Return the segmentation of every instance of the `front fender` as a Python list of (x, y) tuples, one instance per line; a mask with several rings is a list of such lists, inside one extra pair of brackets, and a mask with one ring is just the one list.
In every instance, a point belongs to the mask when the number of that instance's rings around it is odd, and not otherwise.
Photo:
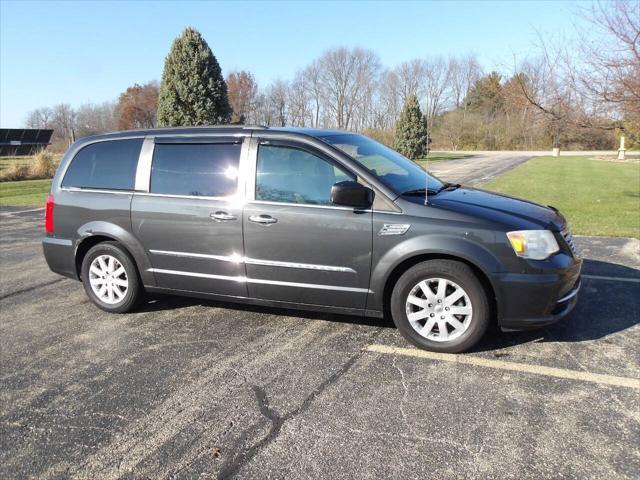
[(156, 282), (153, 273), (148, 271), (151, 269), (151, 262), (144, 248), (137, 238), (124, 228), (116, 224), (102, 221), (95, 221), (84, 224), (77, 230), (77, 239), (74, 246), (74, 256), (82, 242), (91, 237), (96, 236), (104, 236), (112, 238), (122, 244), (132, 256), (137, 266), (143, 285), (152, 286), (156, 286)]
[[(399, 266), (405, 262), (420, 256), (447, 257), (459, 258), (473, 265), (482, 271), (493, 285), (492, 274), (504, 271), (504, 267), (499, 260), (490, 250), (467, 235), (459, 236), (440, 234), (426, 234), (405, 239), (382, 252), (376, 250), (374, 245), (374, 259), (372, 270), (370, 286), (371, 294), (369, 295), (367, 309), (381, 311), (383, 308), (385, 287), (390, 277)], [(493, 243), (494, 239), (484, 238), (483, 242)]]

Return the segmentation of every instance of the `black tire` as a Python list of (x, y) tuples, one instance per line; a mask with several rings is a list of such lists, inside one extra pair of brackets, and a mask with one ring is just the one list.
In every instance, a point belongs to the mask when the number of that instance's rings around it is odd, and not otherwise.
[[(134, 309), (143, 295), (143, 291), (136, 266), (134, 261), (125, 249), (120, 246), (118, 242), (110, 241), (97, 244), (88, 251), (83, 260), (81, 270), (81, 276), (85, 291), (90, 300), (102, 310), (112, 313), (125, 313)], [(125, 271), (128, 284), (126, 292), (121, 300), (116, 303), (107, 303), (101, 300), (92, 289), (90, 282), (90, 275), (89, 270), (93, 261), (101, 255), (109, 255), (113, 257), (121, 264)]]
[[(466, 351), (475, 345), (484, 336), (489, 324), (490, 308), (487, 295), (481, 283), (470, 267), (463, 263), (451, 260), (431, 260), (417, 264), (409, 269), (399, 278), (394, 287), (391, 298), (391, 312), (394, 323), (402, 335), (410, 342), (420, 348), (432, 351), (452, 353), (458, 353)], [(471, 319), (467, 328), (461, 335), (451, 341), (437, 341), (429, 339), (419, 334), (411, 325), (407, 317), (406, 300), (413, 287), (420, 282), (430, 278), (441, 278), (453, 281), (465, 291), (471, 303), (472, 309)]]

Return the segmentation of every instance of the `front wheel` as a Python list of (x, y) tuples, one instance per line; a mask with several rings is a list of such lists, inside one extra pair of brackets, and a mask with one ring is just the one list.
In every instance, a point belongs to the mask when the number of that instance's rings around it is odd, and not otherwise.
[(468, 350), (478, 342), (486, 332), (489, 322), (489, 303), (483, 287), (471, 268), (463, 263), (450, 260), (431, 260), (417, 264), (405, 272), (398, 280), (393, 290), (391, 300), (391, 311), (394, 322), (401, 334), (413, 344), (423, 349), (441, 352), (458, 353)]

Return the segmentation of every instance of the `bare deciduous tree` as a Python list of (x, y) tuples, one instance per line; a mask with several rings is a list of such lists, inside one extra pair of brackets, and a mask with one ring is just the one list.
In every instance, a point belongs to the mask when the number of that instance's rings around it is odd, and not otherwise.
[(425, 84), (424, 84), (427, 73), (428, 66), (426, 61), (421, 59), (415, 59), (402, 63), (394, 69), (394, 73), (397, 78), (396, 84), (398, 89), (397, 94), (403, 106), (411, 95), (415, 95), (419, 98), (423, 97)]
[(75, 127), (76, 135), (78, 138), (112, 131), (117, 129), (116, 114), (116, 106), (115, 102), (105, 102), (99, 105), (89, 104), (81, 105), (76, 114)]
[(324, 99), (328, 110), (335, 119), (335, 126), (340, 129), (348, 130), (351, 126), (358, 102), (367, 101), (369, 86), (376, 81), (380, 70), (380, 63), (376, 54), (372, 51), (359, 48), (349, 49), (343, 47), (325, 52), (319, 60), (321, 75), (324, 87)]
[(449, 80), (447, 64), (442, 57), (435, 57), (424, 62), (423, 96), (423, 100), (424, 106), (423, 111), (428, 123), (431, 124), (436, 116), (441, 113), (445, 105), (445, 95)]
[(482, 70), (475, 56), (470, 53), (461, 57), (450, 57), (448, 63), (448, 77), (451, 93), (451, 97), (453, 104), (456, 108), (464, 108), (464, 99), (468, 94), (471, 87), (482, 75)]
[(51, 121), (53, 116), (53, 112), (51, 108), (47, 107), (36, 109), (28, 113), (24, 123), (27, 128), (36, 128), (38, 129), (51, 128)]
[(525, 72), (529, 82), (519, 82), (522, 93), (531, 104), (548, 117), (557, 128), (565, 128), (569, 125), (581, 128), (595, 128), (603, 130), (621, 130), (636, 141), (640, 140), (640, 21), (640, 5), (637, 1), (619, 0), (615, 2), (602, 2), (592, 5), (585, 15), (591, 23), (591, 29), (581, 34), (576, 49), (564, 42), (558, 45), (551, 45), (541, 38), (539, 48), (541, 55), (534, 63), (528, 61), (516, 68), (516, 72)]
[(311, 93), (312, 89), (308, 84), (309, 81), (304, 72), (298, 72), (291, 83), (289, 93), (289, 113), (290, 123), (292, 126), (303, 127), (312, 126), (314, 118)]

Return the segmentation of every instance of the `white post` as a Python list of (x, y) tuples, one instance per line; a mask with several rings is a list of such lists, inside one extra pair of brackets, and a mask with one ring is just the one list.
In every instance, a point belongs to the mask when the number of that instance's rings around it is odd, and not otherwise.
[(559, 157), (560, 155), (560, 149), (558, 147), (554, 147), (552, 151), (552, 156), (555, 157)]
[(623, 136), (621, 136), (620, 141), (620, 147), (618, 151), (618, 160), (625, 160), (625, 137)]

